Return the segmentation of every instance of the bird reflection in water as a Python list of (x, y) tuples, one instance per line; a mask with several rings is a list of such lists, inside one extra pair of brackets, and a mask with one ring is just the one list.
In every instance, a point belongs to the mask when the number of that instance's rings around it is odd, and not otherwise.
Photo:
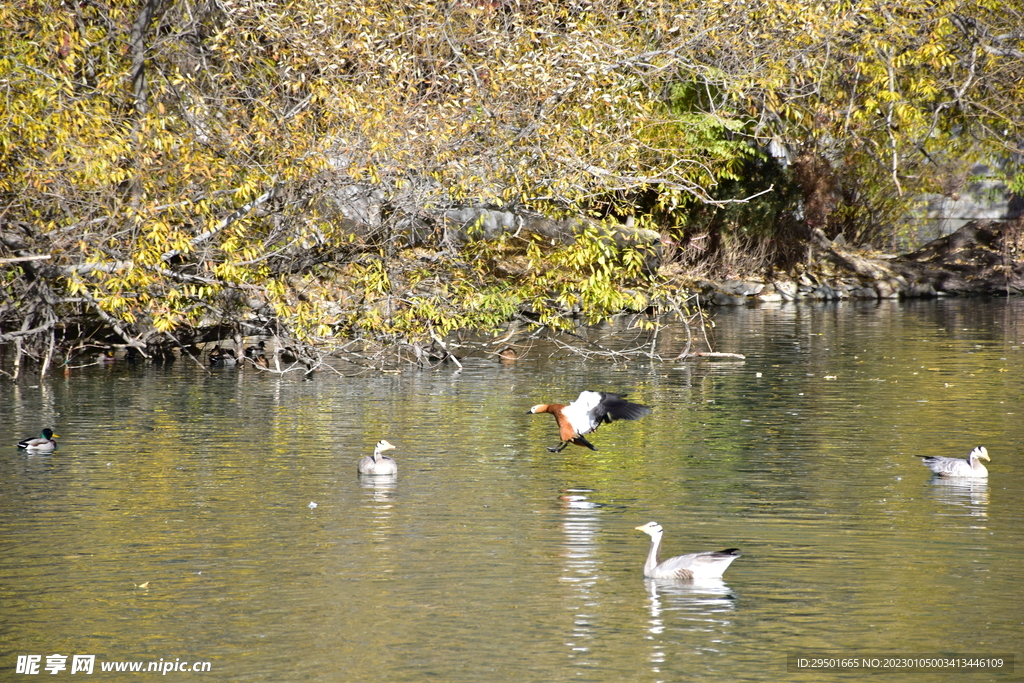
[(595, 638), (593, 622), (595, 609), (601, 598), (594, 591), (597, 582), (601, 563), (597, 558), (597, 538), (602, 526), (602, 505), (588, 499), (587, 494), (593, 492), (587, 489), (567, 489), (558, 497), (562, 513), (562, 528), (564, 535), (562, 556), (565, 560), (562, 580), (573, 586), (571, 605), (574, 611), (573, 628), (566, 644), (570, 649), (570, 658), (581, 667), (591, 663), (584, 659), (591, 651), (590, 642)]
[(359, 476), (360, 487), (365, 491), (366, 497), (362, 507), (369, 509), (368, 517), (372, 521), (373, 535), (376, 541), (386, 541), (389, 535), (391, 517), (393, 513), (398, 480), (397, 475)]
[(987, 518), (987, 508), (989, 501), (989, 492), (987, 480), (983, 479), (951, 478), (933, 476), (931, 482), (931, 492), (935, 500), (945, 504), (966, 507), (971, 517)]
[(644, 584), (648, 592), (650, 615), (647, 638), (653, 645), (649, 659), (654, 673), (659, 674), (667, 658), (665, 645), (669, 642), (679, 645), (675, 637), (663, 638), (666, 628), (666, 618), (670, 618), (669, 629), (679, 630), (710, 634), (710, 638), (692, 641), (700, 644), (695, 648), (698, 653), (718, 651), (716, 644), (724, 639), (731, 620), (725, 615), (736, 607), (733, 592), (722, 579), (700, 579), (694, 580), (672, 579), (644, 579)]
[(386, 502), (392, 499), (397, 487), (398, 479), (397, 475), (378, 475), (370, 477), (359, 477), (360, 486), (370, 494), (370, 498), (375, 502)]

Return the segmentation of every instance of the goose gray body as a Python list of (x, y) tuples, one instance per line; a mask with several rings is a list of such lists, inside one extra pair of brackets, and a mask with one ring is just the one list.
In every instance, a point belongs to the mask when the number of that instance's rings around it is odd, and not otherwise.
[(382, 455), (383, 450), (384, 451), (396, 448), (386, 440), (381, 440), (376, 445), (372, 456), (366, 456), (361, 459), (358, 464), (358, 471), (360, 474), (375, 475), (392, 475), (397, 474), (397, 464), (392, 458)]
[(21, 441), (17, 444), (18, 448), (26, 450), (27, 452), (44, 453), (50, 453), (56, 449), (56, 443), (53, 438), (55, 435), (51, 429), (47, 428), (42, 430), (38, 438), (27, 438)]
[(990, 461), (986, 447), (976, 447), (969, 455), (967, 459), (952, 458), (933, 456), (923, 457), (923, 464), (929, 468), (935, 474), (947, 477), (960, 477), (983, 478), (988, 476), (987, 468), (981, 463), (981, 459)]
[(658, 579), (719, 579), (732, 562), (740, 555), (738, 549), (732, 548), (719, 551), (700, 552), (678, 556), (662, 561), (658, 558), (663, 532), (661, 525), (653, 521), (634, 528), (648, 534), (652, 541), (648, 556), (643, 569), (645, 578)]

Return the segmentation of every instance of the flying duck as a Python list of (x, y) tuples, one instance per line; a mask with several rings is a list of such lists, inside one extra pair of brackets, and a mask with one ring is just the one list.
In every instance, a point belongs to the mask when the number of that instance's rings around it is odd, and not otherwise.
[(652, 542), (643, 570), (644, 577), (654, 579), (720, 579), (728, 567), (740, 554), (738, 549), (732, 548), (723, 550), (694, 553), (675, 557), (659, 562), (658, 555), (663, 534), (663, 527), (654, 521), (634, 528), (650, 535)]
[(990, 461), (986, 447), (975, 447), (966, 459), (962, 459), (934, 456), (918, 456), (923, 458), (923, 464), (929, 468), (935, 474), (947, 477), (959, 477), (986, 478), (988, 474), (987, 468), (979, 461), (982, 459)]
[(583, 436), (596, 430), (603, 423), (621, 419), (636, 420), (652, 412), (652, 408), (624, 400), (624, 395), (603, 392), (583, 391), (576, 400), (568, 405), (558, 404), (537, 404), (530, 409), (530, 414), (550, 413), (554, 416), (558, 425), (561, 441), (558, 446), (546, 448), (552, 452), (559, 452), (570, 443), (594, 450), (598, 450)]
[(383, 450), (384, 451), (396, 448), (386, 440), (380, 440), (376, 445), (372, 456), (366, 456), (361, 459), (358, 464), (358, 470), (359, 474), (375, 475), (392, 475), (397, 474), (397, 465), (394, 459), (390, 457), (382, 455)]
[(52, 452), (56, 447), (56, 443), (52, 438), (56, 436), (51, 429), (46, 428), (41, 431), (39, 438), (27, 438), (21, 441), (17, 444), (17, 448), (24, 449), (28, 452), (45, 453)]

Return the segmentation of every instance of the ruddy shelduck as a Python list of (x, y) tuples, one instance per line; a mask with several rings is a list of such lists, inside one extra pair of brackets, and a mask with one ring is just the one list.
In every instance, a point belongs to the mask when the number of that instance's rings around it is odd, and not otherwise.
[(359, 474), (373, 475), (393, 475), (397, 474), (397, 463), (392, 458), (382, 455), (383, 451), (394, 449), (396, 447), (385, 440), (380, 440), (376, 445), (372, 456), (366, 456), (361, 459), (358, 464), (358, 470)]
[(929, 468), (935, 474), (946, 477), (955, 477), (984, 478), (988, 476), (987, 468), (979, 461), (982, 459), (990, 461), (987, 449), (983, 447), (977, 447), (969, 455), (968, 459), (963, 459), (933, 456), (918, 456), (923, 458), (923, 464)]
[(560, 452), (570, 443), (594, 450), (598, 450), (583, 436), (594, 431), (603, 423), (621, 419), (636, 420), (652, 412), (650, 407), (626, 401), (623, 395), (603, 392), (583, 391), (576, 400), (567, 405), (559, 404), (537, 404), (530, 409), (530, 414), (549, 413), (554, 416), (558, 425), (561, 441), (557, 447), (547, 447), (550, 452)]
[(654, 579), (683, 579), (687, 580), (720, 579), (728, 567), (740, 554), (738, 549), (732, 548), (719, 551), (700, 552), (674, 557), (660, 562), (658, 556), (663, 534), (663, 527), (654, 521), (634, 528), (651, 536), (651, 546), (643, 569), (644, 577)]

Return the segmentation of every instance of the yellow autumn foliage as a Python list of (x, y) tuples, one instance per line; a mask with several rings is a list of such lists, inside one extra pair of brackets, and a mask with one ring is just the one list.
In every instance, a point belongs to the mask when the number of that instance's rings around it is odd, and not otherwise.
[[(587, 321), (598, 321), (624, 308), (641, 308), (667, 286), (650, 266), (650, 249), (619, 245), (607, 236), (628, 216), (672, 239), (683, 239), (695, 211), (721, 212), (737, 205), (786, 202), (786, 173), (767, 153), (770, 143), (826, 160), (852, 191), (830, 218), (836, 230), (879, 229), (879, 215), (892, 215), (970, 159), (1004, 160), (1019, 149), (1024, 84), (1020, 4), (981, 0), (879, 3), (825, 2), (648, 1), (462, 0), (454, 3), (312, 0), (207, 3), (112, 0), (66, 6), (47, 0), (27, 0), (0, 6), (0, 259), (6, 259), (1, 342), (17, 327), (64, 338), (68, 321), (98, 316), (112, 340), (141, 346), (202, 341), (229, 328), (244, 336), (271, 329), (327, 348), (362, 335), (412, 343), (465, 327), (492, 329), (529, 308), (535, 324), (562, 325), (565, 311), (581, 308)], [(444, 210), (470, 205), (557, 219), (576, 215), (594, 220), (573, 239), (557, 242), (527, 233), (449, 243)], [(419, 263), (408, 260), (415, 232), (437, 251), (429, 269), (438, 286), (417, 294)], [(770, 241), (774, 226), (767, 223), (758, 232)]]

